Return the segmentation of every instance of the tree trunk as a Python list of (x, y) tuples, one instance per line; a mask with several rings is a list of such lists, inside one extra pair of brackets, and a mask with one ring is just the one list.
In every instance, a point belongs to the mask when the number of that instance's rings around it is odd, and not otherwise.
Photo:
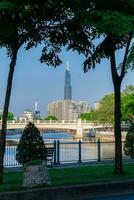
[(115, 168), (114, 173), (117, 175), (123, 174), (122, 159), (122, 145), (121, 128), (121, 95), (120, 84), (114, 84), (115, 100), (115, 111), (114, 115), (115, 119), (114, 129), (115, 141)]
[(7, 118), (9, 105), (11, 93), (13, 77), (14, 73), (15, 65), (16, 65), (17, 55), (18, 49), (15, 49), (12, 53), (12, 55), (10, 65), (8, 77), (6, 92), (4, 104), (2, 120), (2, 129), (0, 133), (0, 183), (4, 182), (3, 181), (3, 173), (4, 161), (4, 157), (6, 141), (6, 134), (7, 122)]
[(122, 159), (122, 148), (121, 131), (121, 83), (122, 81), (120, 77), (117, 72), (115, 58), (115, 54), (114, 49), (111, 53), (110, 57), (111, 65), (111, 70), (113, 82), (114, 88), (114, 101), (115, 105), (114, 118), (114, 128), (115, 146), (115, 167), (114, 171), (115, 175), (119, 175), (123, 174)]

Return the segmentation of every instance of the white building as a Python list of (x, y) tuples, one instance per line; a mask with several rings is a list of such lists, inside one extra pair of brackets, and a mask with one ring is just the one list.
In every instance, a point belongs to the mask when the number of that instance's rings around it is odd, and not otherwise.
[(95, 102), (95, 110), (98, 110), (100, 108), (101, 104), (101, 103), (102, 102), (99, 101)]
[(21, 121), (33, 121), (34, 117), (34, 115), (33, 111), (29, 110), (25, 110), (23, 114), (19, 119)]

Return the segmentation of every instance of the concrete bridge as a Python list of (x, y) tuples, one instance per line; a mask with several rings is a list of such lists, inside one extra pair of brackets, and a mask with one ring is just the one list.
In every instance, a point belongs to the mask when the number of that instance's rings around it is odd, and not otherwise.
[[(61, 120), (63, 121), (57, 121), (49, 120), (51, 121), (45, 120), (39, 120), (33, 121), (36, 126), (41, 130), (57, 130), (75, 132), (77, 138), (82, 138), (83, 134), (84, 131), (86, 130), (93, 129), (97, 129), (102, 128), (105, 126), (101, 124), (92, 123), (88, 121), (83, 121), (80, 119), (77, 120), (71, 121)], [(28, 122), (29, 121), (22, 121), (24, 122), (14, 120), (12, 121), (8, 121), (7, 124), (7, 128), (8, 130), (13, 129), (24, 129)], [(1, 120), (0, 122), (0, 130), (1, 128)]]

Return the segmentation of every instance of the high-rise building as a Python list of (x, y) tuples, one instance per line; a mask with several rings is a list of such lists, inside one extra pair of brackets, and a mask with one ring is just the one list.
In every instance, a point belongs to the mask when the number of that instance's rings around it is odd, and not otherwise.
[(52, 115), (54, 116), (59, 120), (77, 120), (81, 113), (88, 112), (90, 111), (90, 108), (87, 101), (82, 101), (66, 100), (60, 100), (49, 104), (48, 107), (48, 115)]
[(69, 63), (67, 61), (67, 66), (65, 74), (65, 79), (64, 96), (64, 100), (60, 100), (53, 102), (49, 104), (47, 109), (48, 111), (48, 115), (52, 115), (56, 117), (59, 120), (77, 120), (81, 113), (88, 112), (91, 110), (87, 101), (76, 101), (72, 100), (72, 93), (71, 80), (71, 76), (69, 67)]
[(64, 100), (71, 100), (72, 98), (72, 92), (71, 81), (71, 77), (69, 65), (69, 62), (67, 62), (67, 66), (65, 74), (65, 79), (64, 94)]
[(35, 107), (34, 110), (34, 117), (35, 119), (39, 119), (40, 117), (40, 111), (38, 109), (38, 101), (39, 100), (35, 99), (34, 106)]

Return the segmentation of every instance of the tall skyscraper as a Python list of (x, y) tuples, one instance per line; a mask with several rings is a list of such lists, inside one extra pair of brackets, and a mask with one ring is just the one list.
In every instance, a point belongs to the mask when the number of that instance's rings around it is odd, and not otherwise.
[(38, 111), (38, 101), (39, 100), (35, 99), (34, 104), (34, 112)]
[(39, 100), (35, 99), (34, 106), (34, 117), (37, 119), (41, 118), (40, 117), (40, 111), (38, 109), (38, 101)]
[(76, 101), (72, 100), (72, 93), (71, 80), (71, 76), (69, 67), (69, 63), (67, 61), (67, 66), (65, 74), (65, 78), (64, 95), (64, 100), (58, 100), (49, 104), (47, 109), (48, 111), (48, 115), (52, 115), (56, 117), (57, 117), (58, 120), (77, 120), (81, 113), (88, 112), (91, 110), (91, 109), (87, 101)]
[(71, 100), (72, 98), (72, 93), (71, 80), (71, 76), (69, 66), (69, 62), (67, 62), (67, 66), (65, 74), (65, 79), (64, 94), (64, 100)]

